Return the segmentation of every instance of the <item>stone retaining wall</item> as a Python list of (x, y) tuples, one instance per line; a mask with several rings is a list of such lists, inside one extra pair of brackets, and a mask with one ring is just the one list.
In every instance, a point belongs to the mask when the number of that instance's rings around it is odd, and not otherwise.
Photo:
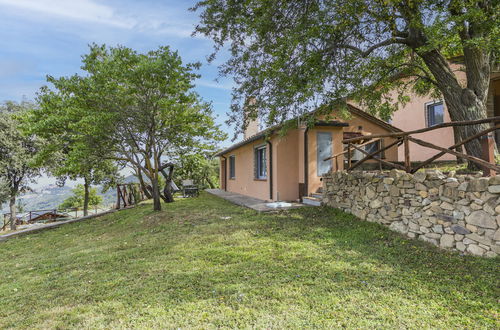
[(490, 257), (500, 255), (500, 175), (489, 178), (466, 175), (444, 174), (435, 170), (420, 171), (412, 175), (398, 170), (379, 172), (332, 172), (323, 177), (323, 204), (344, 210), (353, 214), (361, 219), (386, 225), (391, 229), (404, 234), (409, 237), (424, 240), (442, 248), (457, 250), (464, 253)]

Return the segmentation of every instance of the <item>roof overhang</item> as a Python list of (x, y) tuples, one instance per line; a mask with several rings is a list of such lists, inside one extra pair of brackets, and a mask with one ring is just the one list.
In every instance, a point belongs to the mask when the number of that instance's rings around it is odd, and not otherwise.
[[(216, 157), (221, 156), (247, 144), (270, 136), (276, 132), (283, 125), (275, 125), (256, 134), (223, 150), (218, 152), (214, 156)], [(402, 132), (401, 130), (390, 124), (377, 118), (374, 116), (350, 104), (347, 104), (347, 110), (353, 114), (363, 118), (377, 125), (386, 129), (391, 132)], [(350, 125), (346, 122), (333, 120), (331, 121), (316, 121), (314, 125), (316, 127), (347, 127)]]
[[(216, 157), (221, 156), (247, 144), (267, 137), (275, 133), (275, 131), (281, 127), (281, 125), (276, 125), (254, 135), (225, 149), (216, 153), (214, 156)], [(314, 125), (316, 127), (348, 127), (349, 125), (348, 123), (339, 121), (316, 121)]]

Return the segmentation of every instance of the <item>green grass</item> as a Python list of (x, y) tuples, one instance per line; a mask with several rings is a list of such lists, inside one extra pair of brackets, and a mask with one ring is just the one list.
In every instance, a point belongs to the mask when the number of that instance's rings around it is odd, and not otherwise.
[(285, 328), (336, 327), (365, 328), (499, 328), (499, 260), (473, 257), (444, 252), (418, 241), (407, 240), (379, 225), (360, 221), (349, 215), (329, 208), (306, 208), (271, 214), (259, 214), (203, 193), (200, 198), (181, 200), (165, 206), (163, 212), (153, 213), (149, 204), (92, 220), (73, 224), (0, 243), (0, 328), (208, 328), (229, 327)]

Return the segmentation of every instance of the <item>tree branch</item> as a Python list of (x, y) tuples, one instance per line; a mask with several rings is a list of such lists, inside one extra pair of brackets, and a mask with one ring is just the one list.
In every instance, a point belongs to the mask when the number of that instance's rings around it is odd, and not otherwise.
[(329, 51), (336, 49), (349, 49), (354, 51), (360, 54), (360, 56), (365, 57), (369, 56), (372, 52), (379, 48), (390, 45), (395, 44), (408, 44), (408, 40), (405, 38), (401, 38), (397, 37), (395, 38), (391, 38), (380, 42), (371, 46), (365, 50), (362, 50), (361, 48), (348, 44), (340, 44), (333, 46), (329, 48)]

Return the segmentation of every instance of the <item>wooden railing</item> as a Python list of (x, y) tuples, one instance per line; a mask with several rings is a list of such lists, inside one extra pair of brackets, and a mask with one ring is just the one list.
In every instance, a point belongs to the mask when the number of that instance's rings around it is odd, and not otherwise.
[[(49, 209), (33, 210), (25, 212), (20, 212), (16, 218), (16, 225), (24, 223), (30, 223), (35, 220), (41, 216), (45, 216), (49, 217), (42, 220), (52, 221), (63, 217), (59, 217), (56, 215), (64, 215), (64, 217), (71, 217), (71, 212), (75, 212), (75, 218), (78, 212), (78, 208), (69, 208), (67, 209)], [(5, 230), (10, 225), (11, 221), (10, 217), (12, 213), (4, 213), (3, 216), (4, 217), (2, 226), (0, 230)], [(23, 215), (22, 218), (18, 216)]]
[[(426, 128), (405, 132), (401, 132), (382, 134), (367, 135), (343, 140), (343, 144), (347, 144), (347, 149), (342, 152), (327, 158), (324, 160), (335, 159), (336, 165), (336, 170), (341, 169), (338, 165), (338, 158), (342, 155), (347, 155), (347, 163), (343, 168), (349, 171), (358, 167), (362, 164), (371, 159), (375, 160), (380, 166), (384, 165), (403, 170), (409, 173), (414, 173), (420, 169), (446, 154), (450, 154), (458, 158), (462, 158), (472, 162), (480, 166), (483, 170), (485, 176), (493, 175), (500, 172), (500, 167), (495, 163), (494, 154), (494, 138), (492, 133), (496, 130), (500, 129), (500, 116), (485, 119), (472, 121), (462, 121), (445, 123)], [(493, 123), (493, 126), (467, 138), (466, 139), (447, 148), (441, 147), (429, 142), (416, 138), (410, 135), (423, 133), (434, 130), (447, 127), (477, 125), (486, 123)], [(412, 142), (421, 146), (439, 151), (438, 153), (417, 165), (412, 166), (409, 142)], [(385, 160), (377, 156), (386, 150), (397, 145), (397, 146), (404, 145), (404, 161), (403, 165), (393, 162)], [(482, 159), (457, 151), (458, 148), (475, 139), (481, 139), (482, 153)], [(395, 139), (395, 141), (373, 152), (369, 153), (365, 150), (362, 147), (385, 138)], [(355, 149), (365, 155), (362, 159), (357, 161), (353, 165), (351, 154)]]
[(128, 207), (137, 204), (145, 199), (145, 194), (141, 188), (140, 184), (134, 183), (128, 184), (121, 184), (117, 185), (117, 200), (116, 209), (119, 209), (123, 207)]

